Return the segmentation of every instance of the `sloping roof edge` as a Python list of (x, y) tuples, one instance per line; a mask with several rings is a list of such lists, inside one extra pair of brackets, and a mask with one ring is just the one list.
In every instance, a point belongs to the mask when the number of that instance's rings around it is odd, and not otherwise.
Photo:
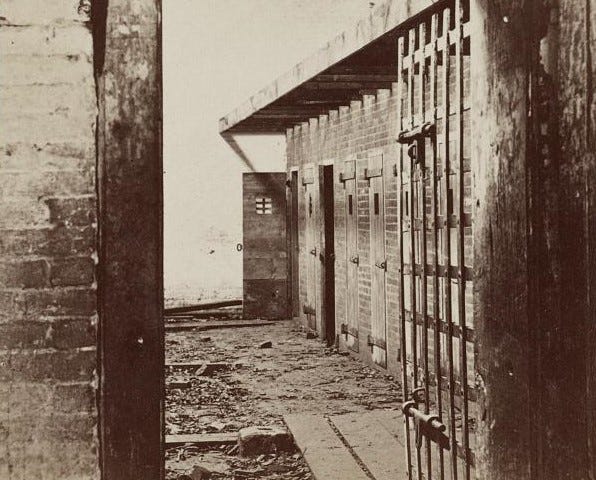
[(370, 43), (389, 32), (437, 2), (437, 0), (387, 0), (371, 12), (369, 16), (359, 21), (353, 28), (338, 35), (312, 55), (296, 65), (290, 70), (252, 96), (246, 101), (231, 112), (219, 120), (219, 131), (222, 135), (230, 131), (238, 124), (298, 87), (305, 82), (315, 77), (339, 62), (346, 59)]

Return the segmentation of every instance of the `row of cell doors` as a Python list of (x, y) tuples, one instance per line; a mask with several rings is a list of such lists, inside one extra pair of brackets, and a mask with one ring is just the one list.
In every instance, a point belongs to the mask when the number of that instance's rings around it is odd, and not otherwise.
[[(298, 195), (303, 195), (304, 241), (304, 278), (302, 284), (305, 291), (302, 312), (308, 320), (310, 328), (317, 331), (330, 343), (336, 342), (336, 332), (341, 332), (348, 347), (358, 353), (362, 341), (372, 352), (373, 361), (385, 367), (387, 359), (386, 293), (385, 208), (383, 184), (382, 154), (370, 159), (365, 178), (368, 202), (359, 202), (355, 160), (348, 161), (338, 167), (333, 165), (308, 166), (303, 169), (301, 186), (302, 192), (293, 189), (293, 201), (299, 202)], [(364, 340), (359, 337), (360, 302), (359, 297), (363, 293), (359, 287), (360, 275), (370, 275), (370, 308), (371, 324), (370, 333)], [(370, 251), (363, 254), (359, 253), (358, 235), (359, 215), (358, 204), (367, 204), (367, 215), (370, 219)], [(343, 307), (345, 314), (340, 317), (335, 315), (336, 278), (342, 280), (338, 283), (345, 289), (341, 297), (345, 300)], [(335, 212), (335, 194), (341, 194), (344, 201), (336, 203), (343, 206), (342, 211)], [(342, 230), (337, 232), (345, 240), (337, 242), (343, 251), (335, 252), (336, 238), (336, 227)]]
[[(338, 212), (336, 225), (345, 231), (345, 255), (338, 255), (339, 279), (345, 275), (345, 323), (341, 329), (349, 349), (370, 348), (375, 363), (386, 365), (388, 356), (398, 356), (401, 366), (406, 459), (409, 479), (471, 479), (475, 463), (475, 437), (478, 393), (475, 383), (475, 339), (473, 305), (473, 178), (471, 164), (470, 40), (468, 30), (469, 4), (462, 0), (440, 3), (415, 25), (397, 39), (398, 55), (398, 146), (395, 171), (385, 171), (382, 155), (369, 155), (366, 168), (352, 159), (335, 166), (342, 169), (337, 195), (343, 195), (344, 212)], [(387, 271), (397, 277), (397, 306), (398, 334), (393, 352), (387, 350)], [(370, 334), (363, 340), (360, 320), (370, 314)], [(386, 242), (395, 228), (387, 223), (387, 213), (396, 222), (397, 242)], [(391, 253), (392, 262), (387, 261), (387, 244), (397, 247)], [(385, 188), (396, 188), (397, 195), (386, 195)], [(308, 230), (316, 233), (316, 217)], [(317, 290), (306, 295), (316, 301)], [(316, 237), (311, 234), (307, 241), (316, 242)], [(309, 282), (310, 288), (316, 288), (316, 282)]]
[[(340, 171), (334, 183), (333, 166), (318, 166), (320, 175), (314, 176), (315, 166), (305, 169), (300, 187), (293, 190), (295, 198), (303, 194), (304, 214), (304, 294), (302, 308), (312, 329), (322, 333), (329, 343), (334, 341), (333, 333), (339, 332), (348, 348), (356, 352), (368, 347), (375, 363), (386, 367), (388, 356), (394, 355), (402, 365), (406, 436), (406, 456), (410, 478), (470, 478), (474, 460), (474, 424), (475, 392), (473, 386), (473, 332), (471, 293), (472, 289), (470, 192), (463, 187), (469, 184), (470, 173), (468, 164), (452, 165), (447, 175), (441, 169), (443, 138), (434, 127), (427, 129), (411, 129), (412, 135), (401, 136), (398, 160), (392, 172), (384, 172), (383, 155), (368, 157), (366, 168), (357, 169), (356, 160), (335, 163), (335, 168)], [(388, 351), (387, 333), (388, 271), (391, 267), (398, 280), (398, 306), (398, 338), (393, 339), (394, 351)], [(389, 213), (397, 217), (397, 250), (390, 255), (387, 226)], [(334, 303), (336, 291), (345, 301), (345, 314), (335, 315)], [(361, 335), (364, 317), (371, 332), (363, 339)], [(344, 251), (333, 251), (334, 245)]]

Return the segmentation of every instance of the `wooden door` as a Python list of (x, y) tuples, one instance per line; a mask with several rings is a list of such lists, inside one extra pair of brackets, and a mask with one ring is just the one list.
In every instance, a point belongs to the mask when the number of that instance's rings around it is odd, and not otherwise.
[(243, 279), (244, 317), (249, 318), (284, 318), (288, 316), (287, 266), (286, 211), (286, 194), (285, 189), (286, 173), (243, 173)]
[(352, 350), (358, 352), (359, 348), (358, 335), (359, 337), (358, 318), (358, 273), (359, 267), (358, 244), (358, 230), (357, 199), (356, 176), (356, 166), (354, 160), (344, 162), (344, 171), (342, 174), (342, 180), (344, 184), (345, 206), (346, 250), (346, 326), (343, 330), (345, 336), (346, 346)]
[(318, 281), (318, 257), (319, 249), (317, 212), (318, 196), (318, 178), (314, 174), (314, 167), (310, 166), (305, 168), (303, 175), (304, 196), (305, 208), (305, 243), (306, 285), (306, 295), (305, 302), (303, 306), (303, 312), (306, 316), (309, 328), (317, 331), (317, 317), (318, 309), (317, 294), (319, 282)]
[(319, 260), (320, 300), (319, 304), (321, 335), (329, 346), (335, 342), (335, 267), (334, 202), (333, 165), (321, 165), (319, 169), (319, 218), (320, 222), (319, 229), (320, 249)]
[(386, 274), (387, 268), (385, 246), (385, 223), (384, 200), (384, 189), (382, 171), (382, 154), (370, 159), (367, 174), (370, 183), (369, 194), (370, 221), (371, 273), (371, 334), (368, 342), (372, 349), (373, 362), (386, 367)]
[(289, 264), (291, 282), (290, 295), (291, 313), (293, 317), (298, 317), (300, 314), (299, 289), (299, 225), (298, 221), (299, 217), (298, 196), (299, 192), (298, 175), (298, 171), (292, 171), (290, 179), (290, 197), (289, 220), (289, 228), (290, 232), (289, 239), (289, 250), (291, 259)]

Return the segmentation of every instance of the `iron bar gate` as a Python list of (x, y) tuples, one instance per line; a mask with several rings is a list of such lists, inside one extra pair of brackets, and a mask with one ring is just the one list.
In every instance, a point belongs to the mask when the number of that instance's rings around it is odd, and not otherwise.
[(474, 385), (474, 339), (472, 297), (472, 177), (470, 169), (470, 83), (469, 0), (455, 0), (442, 3), (402, 32), (398, 40), (398, 123), (399, 163), (397, 171), (401, 194), (400, 209), (400, 302), (401, 354), (407, 465), (410, 479), (469, 479), (474, 465), (474, 413), (476, 395)]

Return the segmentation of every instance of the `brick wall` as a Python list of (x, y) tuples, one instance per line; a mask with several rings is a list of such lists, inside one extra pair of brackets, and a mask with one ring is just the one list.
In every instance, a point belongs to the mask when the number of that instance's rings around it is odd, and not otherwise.
[[(400, 282), (399, 263), (399, 226), (398, 210), (401, 192), (395, 170), (399, 157), (399, 148), (396, 141), (398, 130), (398, 84), (394, 83), (391, 90), (378, 90), (375, 95), (364, 95), (363, 98), (287, 131), (287, 146), (288, 168), (298, 168), (300, 172), (306, 164), (313, 165), (334, 160), (335, 222), (335, 267), (336, 329), (339, 334), (342, 324), (348, 324), (347, 315), (346, 223), (345, 219), (346, 195), (339, 177), (347, 160), (356, 160), (356, 207), (358, 227), (357, 237), (359, 261), (358, 272), (358, 320), (359, 356), (368, 363), (373, 363), (371, 346), (367, 344), (368, 336), (378, 337), (372, 333), (372, 277), (377, 259), (371, 259), (370, 189), (365, 173), (371, 158), (382, 154), (385, 225), (384, 236), (387, 266), (385, 298), (386, 316), (387, 368), (397, 374), (400, 362), (399, 286)], [(462, 151), (464, 164), (463, 177), (464, 213), (472, 214), (472, 175), (470, 169), (471, 129), (469, 103), (470, 79), (469, 56), (463, 58), (463, 138)], [(450, 187), (456, 191), (456, 136), (453, 100), (450, 100), (449, 142), (450, 168)], [(430, 121), (432, 112), (430, 95), (427, 87), (421, 100), (418, 79), (413, 84), (414, 107), (412, 113), (417, 122), (421, 112), (420, 100), (424, 101), (425, 121)], [(466, 325), (473, 329), (473, 281), (467, 280), (465, 290), (465, 311)], [(471, 225), (464, 228), (464, 262), (467, 267), (473, 267), (472, 257), (473, 247)], [(301, 273), (312, 246), (305, 247), (305, 223), (300, 223), (300, 239)], [(468, 384), (474, 384), (474, 347), (471, 341), (467, 343)], [(459, 307), (457, 280), (453, 278), (451, 292), (452, 317), (457, 323)], [(426, 275), (427, 313), (433, 315), (433, 275)], [(430, 175), (425, 180), (424, 208), (428, 219), (432, 212)], [(460, 340), (456, 335), (453, 339), (454, 372), (457, 378), (460, 373)], [(406, 218), (402, 227), (404, 232), (404, 263), (409, 264), (410, 227)], [(452, 267), (457, 264), (457, 245), (456, 228), (451, 228), (450, 258)], [(433, 228), (427, 227), (426, 246), (428, 263), (434, 260)], [(449, 98), (455, 98), (455, 62), (451, 61), (448, 79)], [(404, 307), (407, 317), (410, 310), (410, 278), (407, 274), (404, 278)], [(417, 294), (415, 309), (418, 315), (422, 314), (422, 284), (418, 278), (414, 287)], [(412, 324), (408, 321), (406, 326), (407, 356), (412, 362)], [(306, 277), (300, 275), (301, 305), (306, 303)], [(406, 107), (407, 89), (405, 85), (400, 95), (404, 103), (403, 119), (411, 116)], [(444, 320), (444, 297), (441, 289), (438, 316)], [(422, 366), (423, 350), (421, 342), (417, 341), (417, 362)], [(437, 146), (443, 143), (442, 126), (440, 121), (437, 127)], [(429, 363), (433, 361), (434, 344), (432, 340), (428, 344)], [(438, 82), (438, 104), (444, 101), (442, 92), (443, 86)], [(432, 165), (432, 149), (426, 148), (427, 165)], [(447, 363), (447, 350), (443, 347), (441, 361)], [(422, 328), (416, 326), (418, 338), (422, 337)], [(439, 264), (445, 264), (445, 259), (439, 254)], [(299, 201), (304, 204), (305, 196), (299, 194)], [(445, 344), (445, 334), (441, 333), (441, 343)], [(339, 335), (342, 347), (344, 335)], [(415, 248), (420, 250), (419, 239)], [(436, 159), (441, 164), (440, 153)], [(440, 242), (439, 252), (444, 251)]]
[(0, 9), (0, 479), (98, 479), (97, 418), (94, 385), (96, 362), (96, 287), (94, 275), (96, 254), (95, 135), (96, 102), (92, 63), (92, 39), (85, 13), (78, 13), (79, 0), (3, 0)]
[[(343, 171), (343, 162), (351, 158), (356, 160), (357, 199), (355, 205), (358, 216), (358, 250), (360, 265), (358, 270), (359, 340), (359, 356), (368, 363), (372, 363), (371, 347), (367, 345), (367, 338), (371, 331), (371, 285), (369, 195), (368, 180), (363, 176), (368, 164), (368, 156), (372, 153), (382, 153), (385, 197), (386, 246), (388, 263), (387, 286), (387, 310), (388, 368), (396, 373), (398, 366), (398, 320), (397, 221), (397, 182), (393, 173), (397, 158), (396, 135), (397, 95), (389, 90), (379, 90), (376, 95), (365, 95), (362, 101), (353, 101), (350, 106), (341, 107), (337, 110), (297, 126), (287, 132), (287, 147), (288, 169), (299, 167), (299, 179), (303, 178), (301, 166), (334, 160), (335, 253), (336, 257), (335, 269), (336, 333), (340, 333), (341, 324), (346, 322), (346, 242), (345, 199), (343, 185), (339, 180), (339, 173)], [(309, 248), (305, 244), (304, 220), (307, 209), (303, 186), (300, 181), (299, 192), (299, 219), (300, 273), (305, 271)], [(300, 274), (300, 305), (306, 304), (306, 276)], [(343, 346), (343, 335), (339, 338)]]

